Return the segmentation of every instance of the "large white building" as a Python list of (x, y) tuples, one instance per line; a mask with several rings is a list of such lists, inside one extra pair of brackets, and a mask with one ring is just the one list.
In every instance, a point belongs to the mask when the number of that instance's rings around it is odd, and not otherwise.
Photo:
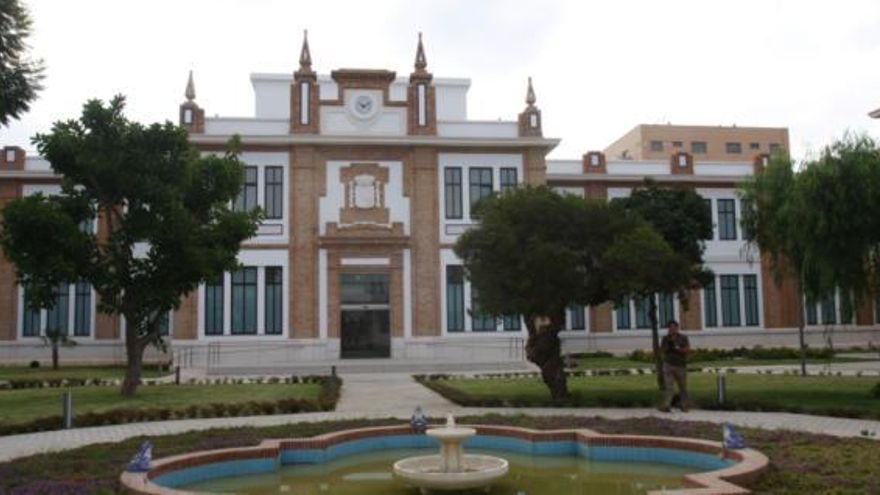
[[(323, 76), (313, 71), (307, 41), (303, 46), (299, 69), (292, 74), (252, 74), (256, 114), (249, 118), (205, 117), (190, 78), (179, 121), (189, 131), (191, 143), (205, 153), (221, 151), (232, 134), (242, 136), (245, 184), (234, 208), (262, 207), (267, 215), (256, 236), (243, 244), (239, 257), (242, 268), (199, 287), (167, 321), (171, 346), (180, 364), (224, 368), (278, 367), (373, 357), (415, 368), (424, 363), (501, 363), (523, 360), (524, 325), (515, 316), (497, 319), (471, 312), (474, 294), (452, 249), (457, 237), (473, 225), (471, 206), (482, 197), (522, 184), (549, 184), (562, 192), (603, 199), (625, 196), (645, 178), (694, 188), (711, 203), (716, 232), (707, 243), (706, 260), (716, 274), (715, 283), (693, 293), (687, 310), (672, 296), (658, 295), (661, 319), (678, 318), (698, 346), (793, 345), (798, 306), (790, 283), (777, 288), (757, 253), (748, 253), (739, 223), (742, 205), (735, 192), (736, 183), (765, 165), (766, 153), (723, 161), (699, 161), (699, 156), (673, 149), (666, 159), (615, 161), (596, 151), (575, 160), (547, 161), (545, 157), (559, 141), (542, 136), (542, 117), (529, 81), (525, 108), (512, 121), (477, 121), (467, 119), (468, 79), (432, 77), (419, 40), (414, 70), (407, 78), (385, 70), (340, 69)], [(49, 324), (66, 328), (81, 344), (64, 352), (72, 359), (122, 359), (120, 319), (95, 313), (95, 294), (83, 283), (60, 287), (57, 308), (35, 312), (26, 309), (24, 292), (15, 285), (13, 266), (0, 257), (0, 361), (21, 361), (44, 357), (37, 338)], [(563, 339), (566, 350), (626, 350), (650, 345), (643, 301), (628, 301), (621, 305), (570, 309)], [(870, 305), (850, 310), (837, 296), (808, 307), (812, 342), (819, 345), (824, 328), (836, 328), (838, 342), (880, 342), (876, 309)], [(39, 191), (50, 194), (60, 188), (46, 161), (24, 155), (21, 149), (6, 147), (0, 167), (0, 204)]]

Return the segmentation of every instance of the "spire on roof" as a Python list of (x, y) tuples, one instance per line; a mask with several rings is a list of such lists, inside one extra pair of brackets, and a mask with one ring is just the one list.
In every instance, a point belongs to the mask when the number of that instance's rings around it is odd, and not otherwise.
[(423, 33), (419, 32), (418, 37), (418, 41), (417, 50), (415, 58), (415, 68), (417, 72), (424, 72), (427, 66), (427, 62), (424, 50), (422, 39), (422, 34)]
[(191, 69), (189, 72), (188, 80), (185, 91), (185, 96), (188, 102), (193, 102), (196, 96), (193, 77), (193, 72)]
[(528, 76), (528, 86), (526, 98), (526, 102), (529, 107), (534, 107), (536, 100), (536, 98), (532, 83), (532, 78)]
[(312, 60), (311, 58), (307, 35), (307, 30), (304, 30), (304, 35), (300, 58), (299, 62), (300, 66), (300, 70), (307, 72), (311, 71)]

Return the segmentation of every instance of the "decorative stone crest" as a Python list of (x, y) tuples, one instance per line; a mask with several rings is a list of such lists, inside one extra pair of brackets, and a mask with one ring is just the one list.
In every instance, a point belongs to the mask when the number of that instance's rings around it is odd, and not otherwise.
[(341, 227), (357, 225), (368, 225), (390, 227), (390, 212), (386, 204), (385, 189), (389, 180), (389, 171), (375, 163), (354, 163), (340, 170), (340, 181), (344, 184), (345, 198), (340, 213)]

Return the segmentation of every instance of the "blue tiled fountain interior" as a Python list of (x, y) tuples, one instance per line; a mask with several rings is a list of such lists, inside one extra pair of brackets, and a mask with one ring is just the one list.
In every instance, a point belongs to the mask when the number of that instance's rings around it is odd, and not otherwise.
[[(279, 465), (322, 463), (352, 455), (382, 450), (401, 449), (426, 449), (426, 454), (438, 449), (437, 441), (424, 435), (398, 435), (392, 436), (368, 438), (341, 443), (325, 449), (292, 449), (282, 451), (279, 459), (269, 458), (235, 460), (209, 464), (173, 471), (154, 478), (153, 482), (165, 487), (173, 488), (218, 478), (268, 473), (277, 470)], [(692, 467), (697, 471), (711, 471), (731, 466), (736, 461), (721, 459), (713, 455), (674, 449), (637, 447), (603, 446), (587, 446), (575, 441), (534, 442), (510, 437), (478, 435), (467, 440), (464, 445), (466, 450), (494, 450), (541, 456), (554, 456), (575, 455), (596, 461), (619, 462), (633, 462), (669, 464)]]

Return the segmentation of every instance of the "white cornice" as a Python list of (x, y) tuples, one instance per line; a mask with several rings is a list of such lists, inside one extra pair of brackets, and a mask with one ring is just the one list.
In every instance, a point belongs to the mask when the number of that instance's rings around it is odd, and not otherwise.
[[(240, 135), (242, 145), (274, 145), (278, 146), (303, 145), (337, 145), (360, 146), (418, 146), (516, 148), (540, 147), (545, 149), (549, 152), (559, 144), (559, 139), (525, 137), (513, 139), (494, 138), (448, 138), (433, 136), (329, 136), (313, 134), (309, 135), (257, 136)], [(224, 145), (233, 136), (227, 135), (213, 135), (191, 134), (189, 138), (191, 143), (205, 145)]]
[(62, 177), (50, 171), (17, 170), (0, 170), (0, 179), (47, 179), (56, 180)]
[(547, 174), (546, 179), (548, 184), (559, 183), (578, 183), (597, 182), (622, 183), (643, 182), (646, 177), (656, 182), (667, 183), (701, 183), (738, 184), (748, 177), (736, 176), (678, 175), (649, 175), (645, 176), (635, 175), (613, 175), (594, 173), (590, 174)]

